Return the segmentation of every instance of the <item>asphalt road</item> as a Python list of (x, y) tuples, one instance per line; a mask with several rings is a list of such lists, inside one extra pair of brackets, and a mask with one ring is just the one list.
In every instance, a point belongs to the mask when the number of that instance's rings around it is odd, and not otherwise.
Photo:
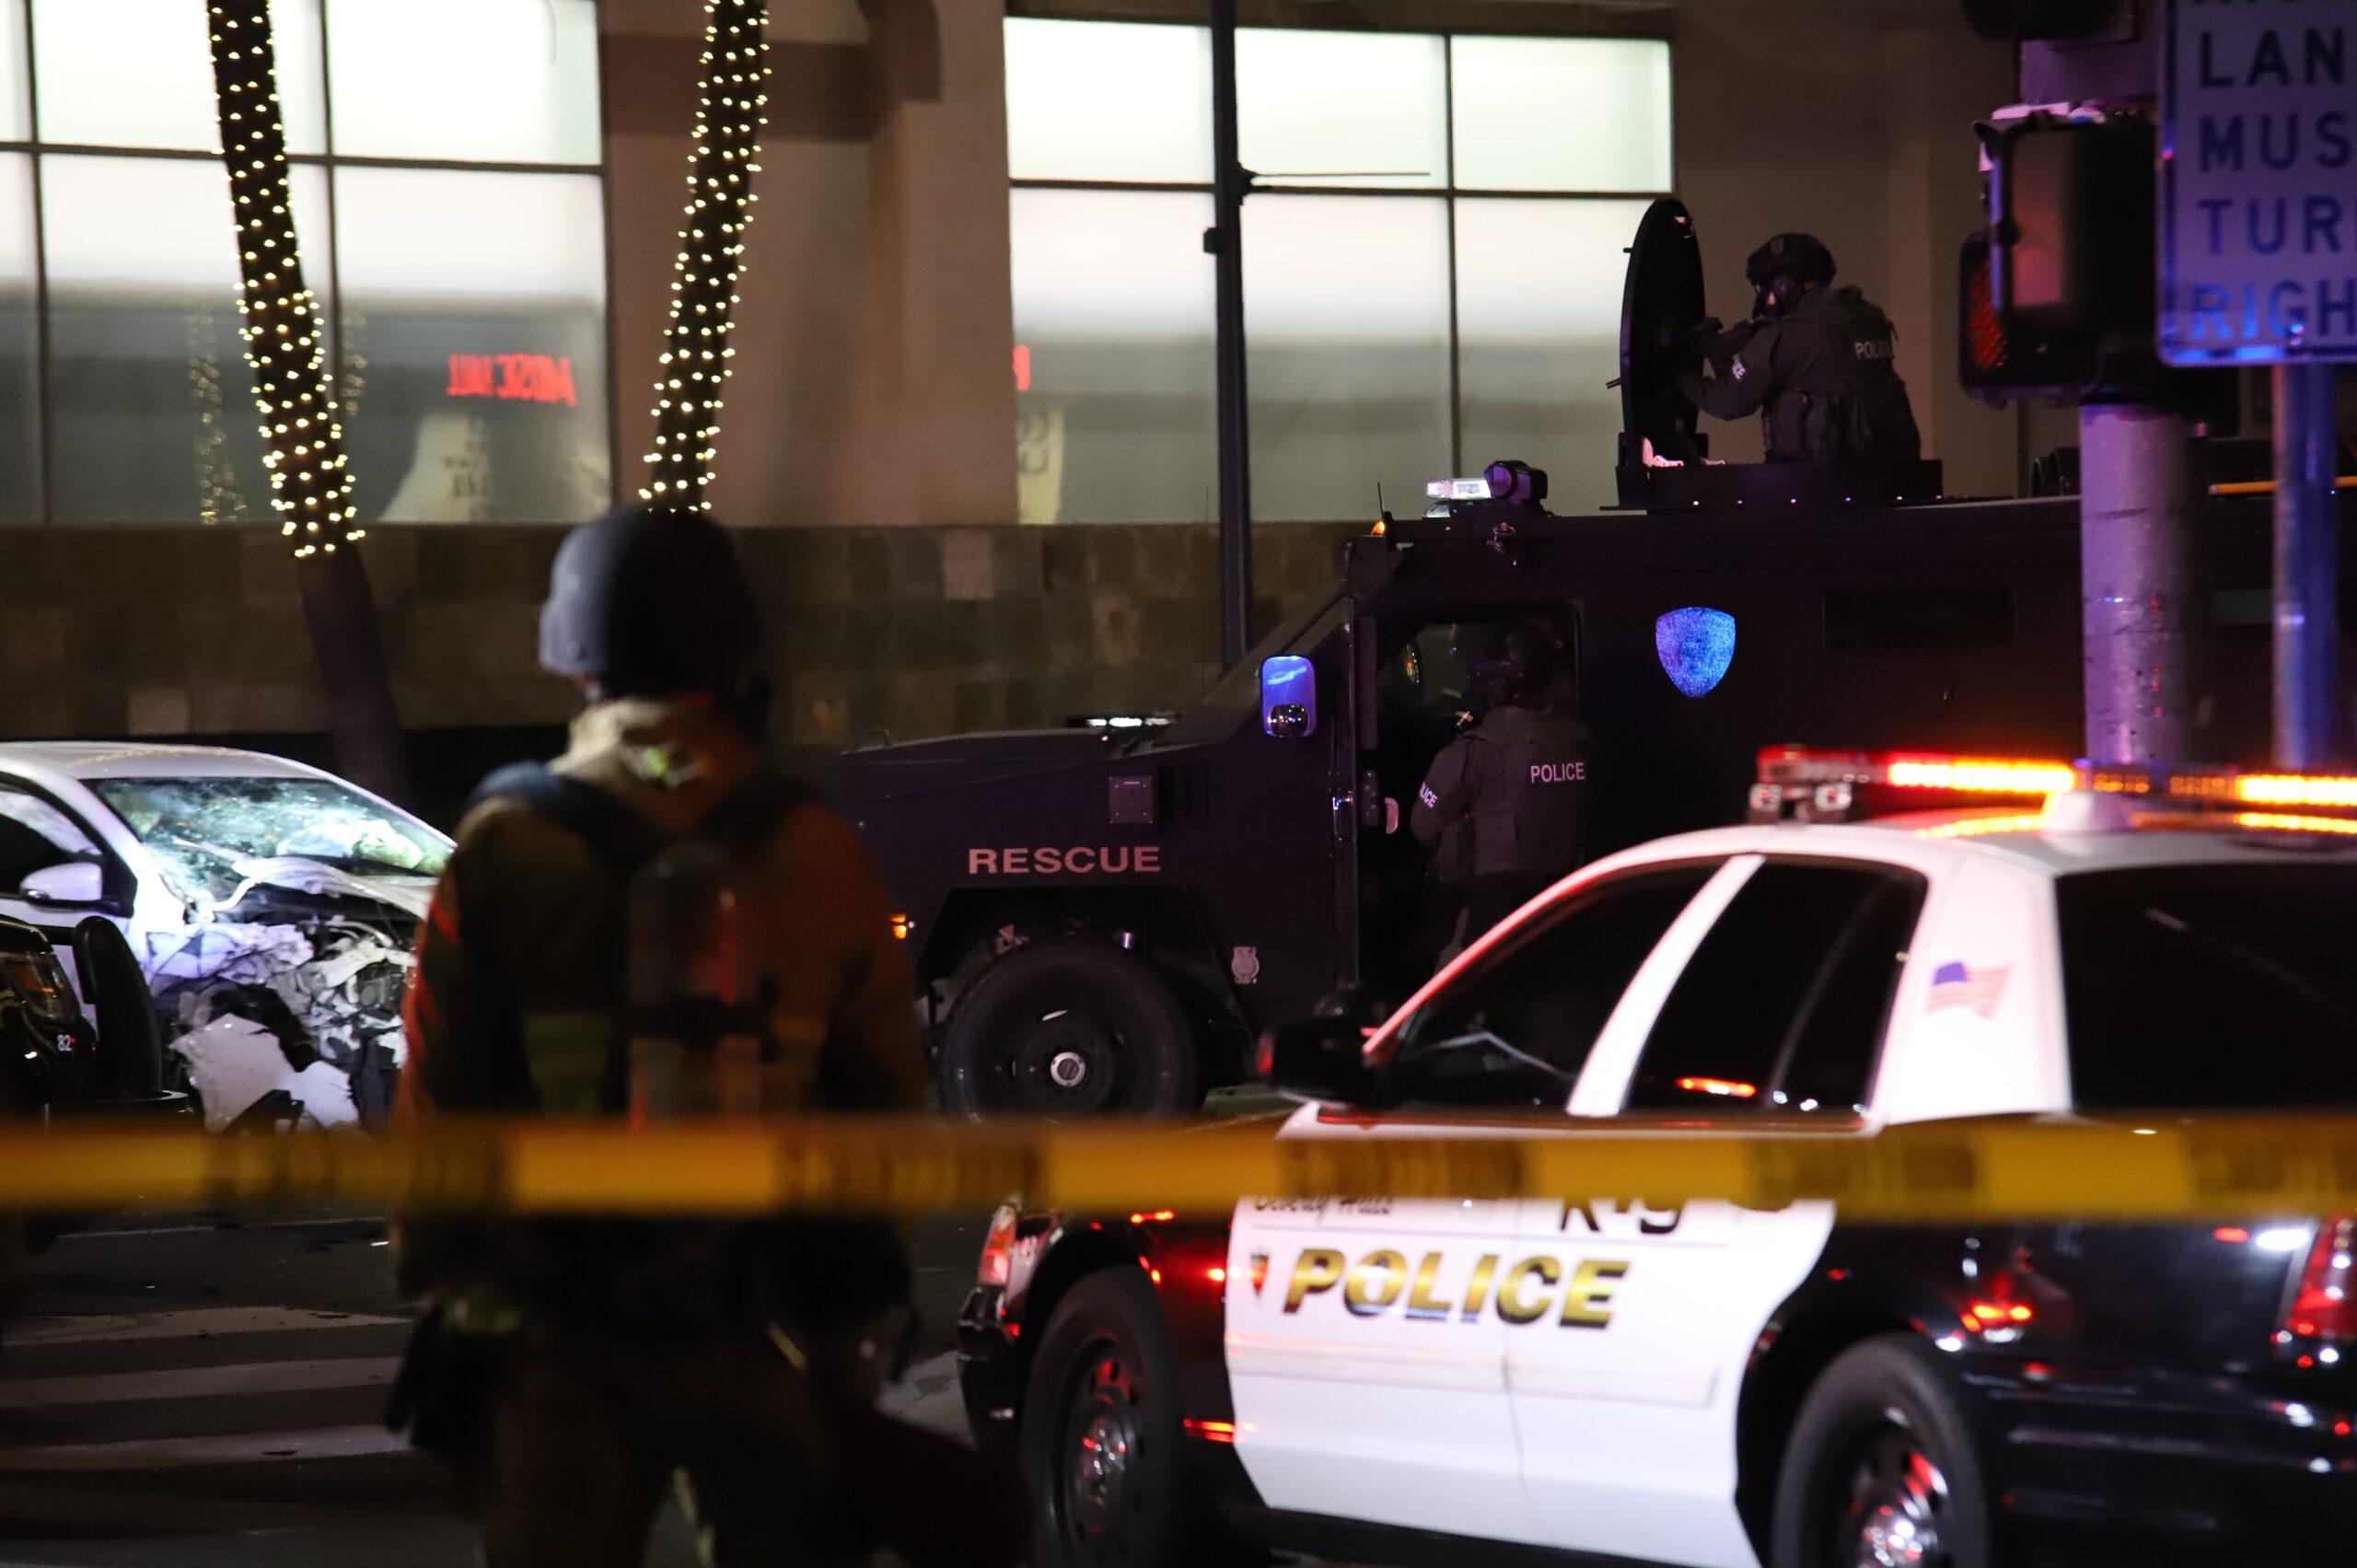
[[(449, 1484), (434, 1461), (410, 1452), (380, 1424), (386, 1393), (405, 1340), (409, 1310), (392, 1295), (385, 1225), (377, 1216), (318, 1210), (252, 1216), (118, 1215), (60, 1240), (36, 1263), (27, 1298), (0, 1351), (0, 1568), (473, 1568), (471, 1539)], [(891, 1408), (935, 1423), (957, 1419), (946, 1353), (957, 1307), (971, 1277), (984, 1217), (930, 1221), (915, 1234), (923, 1335), (914, 1376), (888, 1398)], [(666, 1517), (648, 1562), (657, 1568), (687, 1568), (696, 1558), (679, 1519)]]
[[(387, 1391), (406, 1340), (410, 1308), (394, 1295), (382, 1216), (315, 1208), (247, 1215), (116, 1214), (60, 1238), (33, 1266), (27, 1296), (0, 1342), (0, 1568), (475, 1568), (470, 1532), (438, 1463), (412, 1452), (380, 1424)], [(955, 1316), (971, 1281), (987, 1215), (937, 1217), (912, 1230), (922, 1331), (910, 1377), (886, 1396), (885, 1409), (923, 1425), (963, 1433), (949, 1352)], [(697, 1559), (681, 1520), (670, 1511), (658, 1527), (649, 1568), (691, 1568)], [(1211, 1114), (1266, 1114), (1285, 1102), (1245, 1088), (1213, 1095)]]

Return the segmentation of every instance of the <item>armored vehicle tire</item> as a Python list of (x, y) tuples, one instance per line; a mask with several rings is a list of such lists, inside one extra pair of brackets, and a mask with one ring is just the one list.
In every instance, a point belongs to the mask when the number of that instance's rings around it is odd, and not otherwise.
[(1969, 1423), (1939, 1354), (1914, 1334), (1897, 1333), (1864, 1342), (1836, 1358), (1810, 1389), (1792, 1427), (1775, 1494), (1771, 1559), (1773, 1568), (1810, 1568), (1890, 1562), (1922, 1562), (1927, 1568), (1990, 1568), (1991, 1527), (1986, 1486)]
[(1161, 1114), (1188, 1112), (1201, 1102), (1200, 1070), (1190, 1021), (1167, 985), (1141, 959), (1109, 945), (1069, 939), (1028, 943), (993, 960), (958, 994), (943, 1034), (938, 1067), (943, 1103), (952, 1109), (1075, 1118), (1106, 1113)]
[(1202, 1568), (1250, 1560), (1251, 1554), (1219, 1527), (1186, 1457), (1173, 1355), (1156, 1293), (1136, 1268), (1123, 1267), (1093, 1274), (1075, 1284), (1049, 1318), (1027, 1386), (1018, 1453), (1035, 1518), (1034, 1560), (1041, 1568)]

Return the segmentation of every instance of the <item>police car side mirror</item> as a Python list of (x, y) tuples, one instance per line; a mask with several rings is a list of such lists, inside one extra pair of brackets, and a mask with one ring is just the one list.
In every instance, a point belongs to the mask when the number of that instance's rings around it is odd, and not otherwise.
[(1277, 1091), (1302, 1099), (1341, 1104), (1362, 1104), (1374, 1082), (1363, 1058), (1366, 1029), (1353, 1018), (1320, 1015), (1280, 1026), (1262, 1036), (1260, 1051), (1260, 1075)]
[(1265, 734), (1281, 738), (1297, 738), (1308, 736), (1316, 730), (1317, 710), (1316, 674), (1311, 659), (1300, 655), (1279, 655), (1262, 661), (1260, 675), (1260, 708)]

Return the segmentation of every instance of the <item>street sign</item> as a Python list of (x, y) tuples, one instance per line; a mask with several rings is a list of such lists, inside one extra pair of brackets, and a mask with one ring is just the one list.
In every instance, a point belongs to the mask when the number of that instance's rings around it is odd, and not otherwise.
[(2161, 167), (2159, 341), (2164, 360), (2180, 366), (2357, 359), (2357, 6), (2349, 0), (2171, 0)]

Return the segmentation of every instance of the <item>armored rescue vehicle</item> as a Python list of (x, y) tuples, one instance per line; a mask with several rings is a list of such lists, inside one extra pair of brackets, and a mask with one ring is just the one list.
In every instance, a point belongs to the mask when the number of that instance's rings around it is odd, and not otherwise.
[[(1575, 518), (1549, 514), (1528, 470), (1498, 464), (1484, 480), (1441, 482), (1432, 510), (1347, 541), (1338, 573), (1205, 695), (1165, 726), (972, 736), (858, 749), (839, 760), (832, 790), (877, 854), (911, 947), (947, 1105), (1062, 1115), (1190, 1109), (1207, 1088), (1242, 1078), (1257, 1031), (1353, 993), (1374, 1021), (1431, 973), (1426, 854), (1402, 829), (1407, 807), (1463, 712), (1469, 668), (1510, 621), (1538, 616), (1560, 629), (1582, 718), (1592, 735), (1589, 854), (1740, 819), (1761, 748), (1811, 740), (2023, 755), (2076, 755), (2081, 737), (2079, 517), (2073, 499), (1964, 503), (1940, 498), (1937, 464), (1866, 473), (1834, 464), (1711, 465), (1669, 369), (1701, 321), (1701, 268), (1682, 207), (1665, 202), (1647, 217), (1631, 264), (1623, 330), (1621, 511)], [(2214, 662), (2209, 754), (2241, 761), (2265, 743), (2264, 615)], [(2211, 580), (2218, 589), (2260, 591), (2268, 580), (2264, 502), (2217, 502)]]

